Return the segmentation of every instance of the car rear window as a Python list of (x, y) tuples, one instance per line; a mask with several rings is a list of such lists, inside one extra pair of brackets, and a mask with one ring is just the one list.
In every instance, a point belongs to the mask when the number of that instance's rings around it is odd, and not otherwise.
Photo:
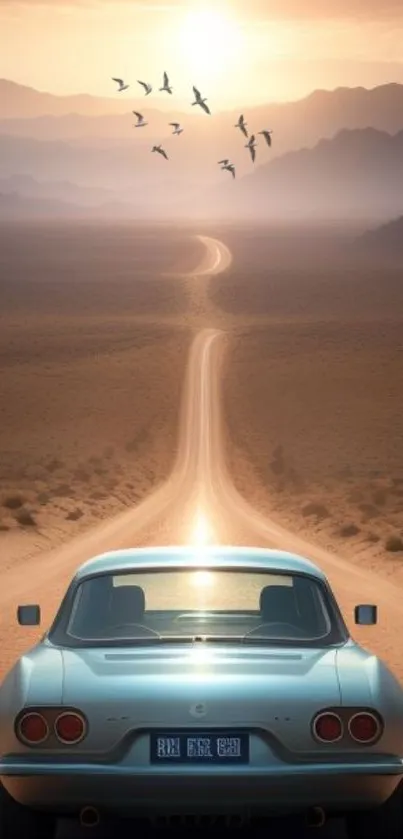
[(162, 641), (175, 638), (192, 640), (196, 635), (217, 640), (224, 637), (227, 641), (284, 642), (305, 642), (330, 638), (334, 625), (334, 616), (321, 583), (309, 575), (214, 569), (167, 570), (99, 575), (85, 580), (77, 587), (66, 628), (66, 635), (79, 641), (114, 643), (121, 641)]

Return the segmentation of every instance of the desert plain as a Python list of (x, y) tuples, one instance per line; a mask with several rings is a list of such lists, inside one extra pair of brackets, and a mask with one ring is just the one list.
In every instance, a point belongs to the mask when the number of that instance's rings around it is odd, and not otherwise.
[[(202, 327), (223, 329), (227, 344), (221, 387), (226, 459), (234, 485), (255, 508), (311, 542), (344, 557), (352, 564), (403, 585), (403, 289), (401, 265), (356, 255), (351, 231), (220, 225), (204, 227), (126, 224), (55, 223), (3, 225), (0, 231), (0, 518), (1, 573), (5, 586), (10, 568), (35, 578), (36, 558), (125, 509), (136, 506), (169, 476), (176, 456), (181, 393), (191, 340)], [(196, 234), (212, 235), (227, 245), (234, 257), (227, 271), (208, 280), (189, 274), (199, 263), (204, 249)], [(8, 637), (0, 658), (0, 677), (31, 639), (17, 631), (12, 642), (4, 615), (0, 627), (0, 642)], [(401, 679), (403, 674), (395, 641), (402, 628), (373, 648), (381, 652)], [(41, 578), (42, 598), (56, 608), (58, 599)]]

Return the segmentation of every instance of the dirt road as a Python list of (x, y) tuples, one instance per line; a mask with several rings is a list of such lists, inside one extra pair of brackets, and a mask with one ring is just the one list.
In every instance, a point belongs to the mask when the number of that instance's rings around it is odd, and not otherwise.
[[(222, 364), (227, 347), (227, 335), (215, 329), (204, 329), (196, 335), (191, 350), (183, 392), (176, 462), (170, 478), (147, 499), (136, 507), (79, 537), (63, 547), (29, 561), (3, 575), (0, 596), (0, 626), (1, 676), (8, 669), (18, 655), (36, 640), (38, 633), (16, 628), (15, 611), (18, 602), (39, 602), (43, 609), (43, 624), (48, 624), (76, 567), (91, 556), (107, 550), (137, 545), (192, 544), (200, 550), (205, 543), (246, 544), (275, 547), (303, 554), (319, 564), (328, 575), (350, 626), (353, 607), (357, 602), (377, 602), (380, 612), (380, 625), (374, 629), (354, 629), (355, 637), (384, 658), (402, 678), (403, 672), (399, 651), (403, 627), (403, 602), (399, 588), (373, 574), (353, 567), (346, 561), (304, 541), (255, 511), (235, 488), (225, 462), (223, 440), (225, 432), (221, 410), (220, 383)], [(214, 275), (230, 264), (231, 256), (227, 248), (218, 241), (202, 237), (208, 253), (193, 278)]]

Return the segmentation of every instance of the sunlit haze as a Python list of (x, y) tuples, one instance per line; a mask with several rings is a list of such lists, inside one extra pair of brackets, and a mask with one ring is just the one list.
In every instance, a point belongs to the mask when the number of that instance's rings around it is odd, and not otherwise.
[(189, 538), (189, 542), (192, 546), (201, 547), (204, 545), (210, 544), (214, 541), (214, 531), (207, 515), (200, 507), (196, 512), (192, 522)]
[[(200, 3), (109, 2), (105, 0), (42, 0), (5, 0), (0, 6), (0, 76), (49, 92), (63, 94), (83, 92), (101, 96), (114, 96), (109, 77), (116, 75), (132, 79), (147, 78), (157, 87), (165, 68), (171, 74), (176, 100), (184, 108), (190, 108), (189, 83), (207, 87), (210, 105), (221, 108), (302, 97), (319, 87), (332, 89), (341, 85), (369, 87), (392, 81), (403, 81), (403, 65), (401, 57), (402, 15), (395, 3), (374, 2), (360, 5), (337, 0), (325, 4), (312, 0), (308, 4), (299, 0), (241, 3), (234, 0), (218, 3)], [(158, 106), (169, 107), (168, 97), (158, 93), (156, 99)]]

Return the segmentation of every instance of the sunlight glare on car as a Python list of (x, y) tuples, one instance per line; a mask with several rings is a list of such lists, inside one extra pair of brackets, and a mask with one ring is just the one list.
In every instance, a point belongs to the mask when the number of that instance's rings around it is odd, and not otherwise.
[(192, 584), (199, 588), (205, 588), (213, 586), (215, 582), (215, 576), (214, 572), (210, 571), (199, 570), (192, 573), (191, 578)]

